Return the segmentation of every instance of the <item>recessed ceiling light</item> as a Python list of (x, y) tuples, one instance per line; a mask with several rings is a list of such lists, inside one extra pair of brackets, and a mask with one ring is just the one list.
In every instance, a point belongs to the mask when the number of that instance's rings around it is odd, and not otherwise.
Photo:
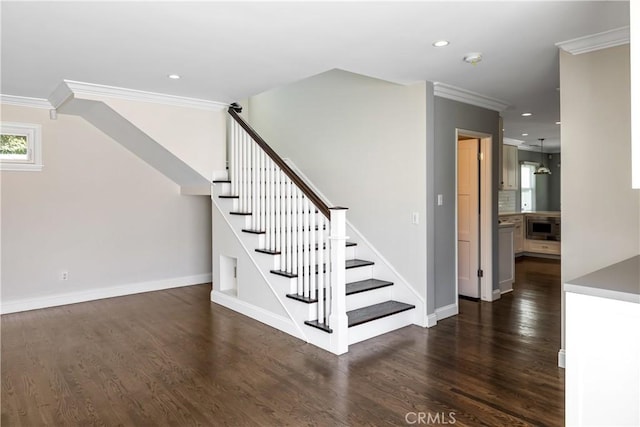
[(556, 121), (555, 123), (556, 125), (560, 125), (561, 123), (561, 121)]
[(526, 136), (524, 137), (528, 136), (528, 133), (522, 133), (522, 136)]
[(443, 47), (449, 45), (449, 41), (445, 40), (438, 40), (431, 44), (435, 47)]
[(478, 52), (473, 52), (475, 53), (470, 53), (464, 56), (463, 60), (468, 63), (474, 65), (482, 61), (482, 53)]
[(532, 116), (532, 113), (530, 112), (526, 112), (521, 114), (523, 117), (527, 117)]
[(175, 80), (180, 79), (181, 77), (180, 75), (174, 74), (170, 74), (169, 73), (168, 78)]

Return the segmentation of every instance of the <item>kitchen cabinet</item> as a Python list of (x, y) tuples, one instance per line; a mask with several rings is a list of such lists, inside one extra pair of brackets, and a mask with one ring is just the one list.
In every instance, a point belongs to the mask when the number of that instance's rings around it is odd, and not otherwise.
[(523, 215), (519, 214), (517, 215), (501, 215), (500, 218), (501, 221), (512, 223), (514, 224), (514, 254), (518, 255), (524, 252), (524, 222)]
[(502, 175), (501, 190), (518, 190), (518, 151), (517, 147), (511, 145), (503, 144), (502, 151), (503, 151), (502, 162)]
[(560, 242), (556, 241), (535, 240), (525, 239), (525, 251), (527, 252), (544, 254), (551, 255), (560, 255), (561, 249)]

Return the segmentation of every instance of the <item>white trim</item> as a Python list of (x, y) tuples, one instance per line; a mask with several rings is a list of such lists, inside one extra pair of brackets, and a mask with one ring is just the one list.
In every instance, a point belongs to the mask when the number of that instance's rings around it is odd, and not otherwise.
[(566, 358), (566, 353), (565, 349), (560, 349), (558, 353), (558, 367), (563, 368), (565, 368)]
[(437, 320), (439, 321), (444, 319), (450, 317), (457, 315), (459, 312), (458, 305), (459, 304), (455, 303), (440, 308), (436, 308), (435, 313)]
[(497, 300), (500, 299), (502, 294), (505, 293), (513, 291), (512, 287), (511, 289), (507, 290), (503, 292), (502, 291), (501, 289), (494, 289), (492, 292), (492, 298), (491, 300), (492, 302)]
[(5, 171), (41, 171), (43, 167), (42, 148), (42, 128), (41, 124), (12, 122), (0, 122), (0, 133), (18, 135), (26, 137), (27, 143), (27, 158), (19, 159), (4, 159), (0, 158), (0, 170)]
[(210, 295), (211, 301), (222, 306), (240, 313), (250, 318), (258, 321), (307, 342), (306, 338), (300, 335), (300, 330), (291, 319), (275, 314), (264, 309), (232, 296), (228, 295), (223, 292), (212, 290)]
[(1, 313), (4, 314), (32, 310), (109, 298), (174, 288), (206, 283), (210, 283), (212, 279), (212, 273), (204, 273), (206, 274), (195, 275), (122, 285), (59, 294), (40, 297), (27, 298), (11, 301), (2, 301)]
[(63, 82), (50, 97), (53, 105), (58, 106), (69, 97), (64, 97), (64, 90), (59, 87), (63, 85), (75, 96), (93, 96), (145, 102), (190, 108), (217, 111), (227, 108), (229, 104), (215, 101), (165, 94), (111, 86), (67, 80)]
[(445, 98), (481, 107), (500, 112), (506, 110), (509, 105), (507, 102), (464, 89), (460, 88), (440, 82), (434, 82), (434, 95), (443, 98)]
[(557, 47), (573, 55), (581, 54), (630, 43), (630, 27), (628, 26), (603, 32), (559, 42), (555, 44)]
[(73, 98), (74, 94), (65, 82), (63, 80), (49, 96), (48, 99), (53, 108), (56, 109), (58, 108), (67, 101)]
[(6, 105), (12, 105), (17, 106), (34, 108), (49, 109), (53, 108), (51, 104), (47, 99), (26, 97), (10, 95), (0, 94), (0, 103)]
[(429, 328), (437, 325), (437, 320), (438, 320), (436, 312), (433, 313), (428, 315), (427, 318), (427, 327)]

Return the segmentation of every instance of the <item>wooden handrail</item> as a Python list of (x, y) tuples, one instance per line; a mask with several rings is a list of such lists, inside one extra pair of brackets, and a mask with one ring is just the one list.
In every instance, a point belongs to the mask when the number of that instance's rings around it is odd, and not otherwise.
[(229, 107), (228, 112), (262, 149), (281, 169), (291, 180), (318, 209), (326, 218), (330, 218), (330, 209), (322, 199), (295, 173), (286, 163), (242, 117), (238, 114), (243, 108), (239, 105), (234, 103)]

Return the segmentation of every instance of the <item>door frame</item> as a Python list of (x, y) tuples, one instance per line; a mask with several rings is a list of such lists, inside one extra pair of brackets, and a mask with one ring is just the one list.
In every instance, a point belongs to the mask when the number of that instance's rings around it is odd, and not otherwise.
[[(480, 210), (479, 236), (480, 240), (480, 267), (483, 271), (483, 275), (480, 279), (480, 300), (492, 302), (500, 298), (500, 291), (494, 292), (493, 287), (493, 253), (492, 249), (493, 223), (492, 219), (493, 197), (493, 181), (492, 177), (493, 155), (493, 138), (491, 134), (463, 129), (455, 128), (455, 187), (457, 193), (458, 179), (458, 137), (468, 137), (480, 140), (480, 163), (479, 167), (480, 177), (480, 192), (479, 196)], [(458, 200), (455, 196), (455, 283), (456, 309), (458, 305), (458, 221)]]

